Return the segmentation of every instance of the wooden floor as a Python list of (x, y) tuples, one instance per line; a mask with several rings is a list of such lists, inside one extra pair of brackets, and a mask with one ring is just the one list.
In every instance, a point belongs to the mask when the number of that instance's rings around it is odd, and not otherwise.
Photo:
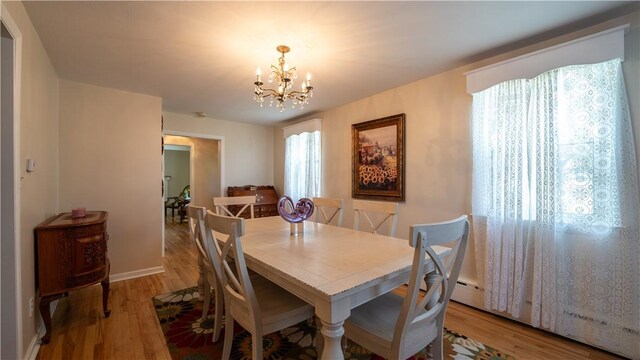
[[(170, 359), (159, 324), (157, 320), (151, 298), (157, 295), (196, 285), (198, 276), (196, 251), (189, 239), (187, 223), (180, 224), (168, 220), (166, 224), (166, 248), (164, 261), (165, 273), (112, 283), (109, 306), (112, 311), (111, 316), (105, 320), (101, 311), (101, 287), (95, 286), (71, 293), (69, 297), (60, 300), (54, 315), (51, 342), (40, 347), (37, 359)], [(457, 303), (451, 302), (448, 308), (445, 323), (446, 327), (521, 359), (619, 359), (612, 354), (509, 320)]]

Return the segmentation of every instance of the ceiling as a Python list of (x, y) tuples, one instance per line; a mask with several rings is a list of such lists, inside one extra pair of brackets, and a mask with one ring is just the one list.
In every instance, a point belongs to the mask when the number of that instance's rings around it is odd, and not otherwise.
[[(630, 2), (603, 1), (485, 2), (263, 2), (103, 2), (97, 1), (51, 2), (24, 1), (24, 5), (60, 78), (85, 83), (163, 97), (163, 110), (181, 113), (203, 112), (212, 118), (267, 125), (332, 108), (475, 61), (619, 15), (630, 7)], [(308, 70), (313, 76), (314, 96), (303, 110), (287, 108), (283, 113), (275, 108), (262, 108), (252, 99), (256, 68), (260, 66), (264, 74), (271, 64), (277, 63), (276, 45), (285, 44), (292, 47), (286, 61), (296, 66), (302, 79)]]

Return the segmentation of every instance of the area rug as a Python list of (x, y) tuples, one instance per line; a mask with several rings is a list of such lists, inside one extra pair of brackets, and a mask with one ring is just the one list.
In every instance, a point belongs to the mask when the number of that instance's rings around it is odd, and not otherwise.
[[(201, 320), (203, 306), (197, 286), (154, 297), (153, 300), (157, 316), (162, 328), (172, 360), (221, 359), (223, 346), (224, 328), (218, 342), (212, 343), (214, 305), (211, 304), (208, 318)], [(264, 358), (275, 360), (291, 359), (306, 360), (317, 359), (314, 340), (316, 329), (313, 321), (305, 321), (279, 332), (270, 334), (263, 337)], [(445, 329), (444, 348), (446, 359), (474, 359), (491, 360), (504, 359), (515, 360), (514, 357), (455, 332)], [(251, 359), (251, 335), (236, 323), (231, 356), (232, 360)], [(345, 359), (376, 360), (383, 358), (348, 340)], [(410, 359), (428, 359), (424, 349), (423, 350)]]

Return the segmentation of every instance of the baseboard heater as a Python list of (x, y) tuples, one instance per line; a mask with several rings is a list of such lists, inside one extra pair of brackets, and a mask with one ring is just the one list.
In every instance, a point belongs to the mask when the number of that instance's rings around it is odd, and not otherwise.
[(484, 289), (479, 287), (478, 285), (470, 281), (463, 279), (458, 280), (453, 292), (451, 299), (458, 302), (486, 311), (484, 308)]
[[(529, 319), (531, 311), (532, 301), (526, 300), (521, 311), (522, 318), (518, 319), (511, 316), (508, 313), (491, 310), (487, 310), (484, 306), (484, 302), (485, 290), (474, 283), (461, 278), (457, 283), (451, 298), (451, 300), (509, 319), (525, 324), (529, 325)], [(608, 324), (608, 320), (602, 319), (592, 316), (586, 315), (577, 309), (573, 310), (565, 309), (562, 312), (563, 316), (568, 316), (593, 324), (590, 326), (604, 326)], [(626, 335), (640, 337), (640, 330), (634, 327), (631, 328), (622, 324), (615, 323), (614, 326), (620, 328)], [(594, 344), (585, 341), (578, 336), (571, 334), (560, 334), (556, 334), (606, 350), (615, 353), (620, 353), (615, 349), (610, 349)], [(542, 330), (549, 331), (549, 330), (542, 328)]]

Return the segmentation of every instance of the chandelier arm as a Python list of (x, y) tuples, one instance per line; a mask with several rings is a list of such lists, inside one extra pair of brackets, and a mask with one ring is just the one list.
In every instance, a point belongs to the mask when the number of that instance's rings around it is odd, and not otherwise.
[(278, 92), (276, 90), (268, 88), (264, 89), (262, 89), (263, 93), (264, 94), (257, 94), (263, 97), (273, 96), (277, 96), (278, 94)]
[(286, 94), (288, 94), (292, 96), (296, 96), (301, 95), (305, 96), (310, 93), (311, 90), (308, 88), (307, 87), (305, 91), (301, 91), (297, 90), (291, 91)]

